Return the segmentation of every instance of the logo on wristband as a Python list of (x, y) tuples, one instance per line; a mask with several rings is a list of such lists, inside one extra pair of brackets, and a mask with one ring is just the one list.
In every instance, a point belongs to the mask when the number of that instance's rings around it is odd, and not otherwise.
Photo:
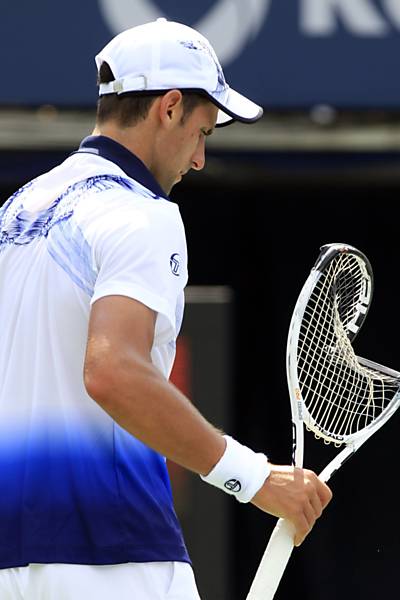
[(230, 491), (236, 493), (240, 492), (242, 487), (240, 481), (236, 479), (230, 479), (225, 482), (224, 485), (225, 488)]

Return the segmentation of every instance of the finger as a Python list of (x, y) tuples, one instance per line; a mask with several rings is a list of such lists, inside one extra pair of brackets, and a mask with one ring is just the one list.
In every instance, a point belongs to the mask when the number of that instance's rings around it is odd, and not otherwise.
[(316, 490), (315, 492), (310, 498), (310, 503), (314, 512), (315, 519), (319, 518), (322, 514), (323, 510), (323, 504), (320, 497), (317, 492)]
[(314, 526), (316, 521), (321, 515), (323, 510), (321, 502), (317, 493), (315, 492), (304, 504), (302, 513), (299, 516), (295, 524), (296, 528), (295, 545), (297, 546), (301, 544)]
[(323, 482), (319, 480), (318, 479), (319, 483), (317, 490), (318, 495), (320, 499), (323, 508), (324, 508), (328, 505), (332, 498), (332, 492), (328, 486)]
[(295, 524), (296, 530), (294, 541), (294, 545), (297, 547), (301, 545), (308, 534), (311, 530), (307, 518), (303, 515), (297, 519)]
[(317, 518), (317, 514), (314, 507), (314, 506), (310, 499), (304, 506), (303, 510), (305, 519), (306, 519), (309, 529), (310, 531), (314, 525)]

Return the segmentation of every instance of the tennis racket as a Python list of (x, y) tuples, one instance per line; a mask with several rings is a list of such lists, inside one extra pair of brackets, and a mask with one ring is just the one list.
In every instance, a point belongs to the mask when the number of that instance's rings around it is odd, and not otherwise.
[[(319, 475), (325, 483), (397, 410), (400, 400), (400, 373), (355, 355), (352, 343), (365, 319), (372, 300), (373, 286), (373, 275), (370, 263), (363, 253), (351, 246), (340, 244), (330, 244), (322, 247), (320, 254), (303, 287), (296, 304), (290, 324), (287, 345), (287, 376), (293, 424), (293, 464), (302, 467), (304, 448), (304, 427), (326, 443), (331, 443), (342, 449)], [(277, 589), (293, 549), (294, 527), (290, 521), (279, 519), (266, 548), (246, 600), (272, 600)]]

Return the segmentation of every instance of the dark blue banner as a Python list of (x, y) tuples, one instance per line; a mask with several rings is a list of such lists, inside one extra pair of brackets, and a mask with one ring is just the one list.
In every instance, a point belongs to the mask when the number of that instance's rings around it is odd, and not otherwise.
[(15, 0), (11, 2), (3, 0), (0, 22), (0, 50), (1, 54), (0, 105), (18, 104), (23, 106), (49, 104), (65, 107), (92, 107), (97, 97), (94, 56), (114, 34), (124, 29), (162, 16), (188, 24), (200, 30), (212, 43), (223, 64), (228, 83), (268, 108), (301, 108), (323, 103), (346, 108), (385, 108), (396, 109), (400, 107), (400, 0), (201, 0), (196, 3), (185, 0), (60, 0)]

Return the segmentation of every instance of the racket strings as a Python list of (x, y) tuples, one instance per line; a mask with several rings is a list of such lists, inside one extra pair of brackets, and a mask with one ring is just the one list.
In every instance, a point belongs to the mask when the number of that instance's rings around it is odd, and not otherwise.
[(297, 354), (299, 381), (303, 400), (315, 426), (313, 430), (317, 437), (323, 437), (325, 441), (341, 444), (345, 438), (364, 428), (379, 416), (393, 397), (399, 386), (399, 380), (375, 369), (369, 368), (361, 364), (354, 351), (351, 342), (367, 309), (371, 290), (364, 263), (355, 255), (345, 253), (337, 256), (322, 274), (307, 304), (299, 334), (299, 341)]

